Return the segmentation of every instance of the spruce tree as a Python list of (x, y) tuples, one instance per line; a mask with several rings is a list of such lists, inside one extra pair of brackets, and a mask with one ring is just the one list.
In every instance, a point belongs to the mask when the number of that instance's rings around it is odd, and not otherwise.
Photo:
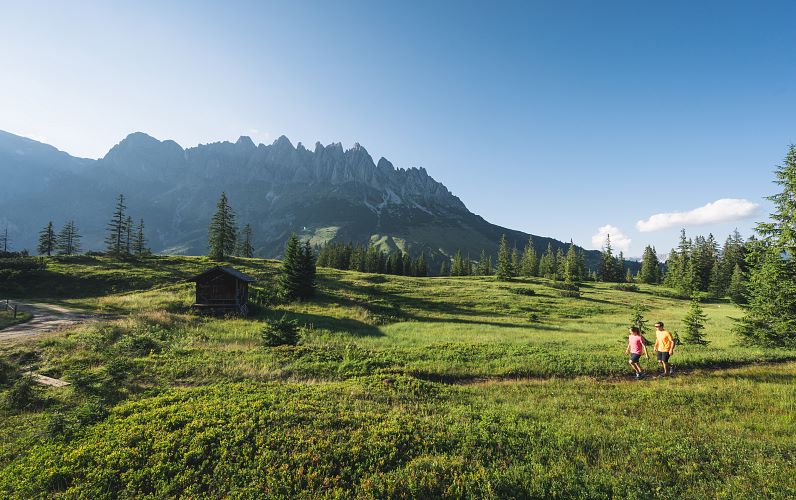
[(639, 303), (631, 305), (630, 325), (639, 328), (641, 334), (644, 339), (645, 344), (649, 345), (650, 344), (645, 335), (650, 332), (647, 320), (644, 315), (647, 309), (646, 307)]
[(791, 144), (783, 165), (777, 166), (775, 183), (781, 187), (782, 191), (767, 198), (773, 203), (773, 211), (770, 215), (771, 221), (758, 224), (756, 230), (761, 239), (749, 242), (749, 279), (745, 286), (748, 305), (745, 315), (736, 326), (737, 332), (755, 344), (796, 347), (796, 146)]
[(600, 264), (600, 268), (598, 274), (601, 281), (607, 282), (616, 281), (616, 273), (617, 271), (616, 266), (617, 264), (616, 259), (613, 255), (613, 252), (610, 240), (610, 235), (607, 235), (605, 245), (603, 246)]
[(463, 262), (461, 252), (458, 248), (454, 255), (451, 267), (451, 276), (463, 276)]
[(53, 227), (52, 221), (50, 221), (46, 227), (39, 233), (39, 241), (37, 249), (39, 255), (44, 255), (51, 256), (55, 250), (56, 242), (56, 236)]
[(415, 261), (414, 264), (414, 271), (413, 275), (420, 277), (426, 277), (428, 274), (427, 264), (426, 262), (425, 255), (422, 251), (420, 255)]
[[(241, 239), (238, 246), (237, 252), (236, 252), (239, 256), (247, 258), (253, 258), (254, 254), (254, 248), (252, 242), (252, 230), (250, 224), (246, 224), (241, 232)], [(338, 248), (333, 246), (332, 249)]]
[(683, 338), (685, 344), (707, 345), (709, 341), (705, 340), (704, 328), (707, 321), (707, 317), (701, 307), (698, 298), (695, 296), (692, 300), (688, 311), (683, 320), (684, 333)]
[(291, 234), (286, 244), (284, 253), (281, 273), (279, 279), (279, 283), (281, 292), (284, 297), (290, 300), (296, 299), (300, 297), (303, 283), (302, 262), (302, 254), (300, 242), (295, 234)]
[(508, 248), (508, 244), (505, 233), (503, 234), (499, 243), (498, 256), (498, 260), (496, 272), (496, 276), (498, 280), (505, 281), (511, 280), (512, 274), (511, 257)]
[(237, 232), (235, 224), (235, 214), (228, 202), (225, 192), (222, 193), (218, 202), (216, 212), (211, 220), (208, 233), (209, 257), (214, 260), (223, 260), (234, 252), (237, 238)]
[(745, 280), (744, 274), (739, 263), (736, 265), (731, 276), (730, 283), (728, 287), (728, 294), (733, 303), (742, 304), (746, 303)]
[(481, 276), (486, 276), (491, 274), (490, 263), (489, 259), (486, 254), (485, 250), (482, 249), (479, 259), (477, 269), (477, 274)]
[(639, 280), (644, 283), (649, 284), (656, 284), (660, 281), (659, 267), (659, 263), (655, 249), (648, 245), (644, 250), (640, 272)]
[(511, 258), (511, 267), (512, 277), (516, 277), (520, 275), (520, 258), (518, 250), (515, 245), (512, 251)]
[(439, 272), (439, 276), (446, 276), (450, 275), (450, 271), (448, 265), (448, 259), (444, 256), (443, 259), (441, 263)]
[(473, 275), (472, 274), (472, 261), (468, 253), (464, 258), (462, 262), (462, 275), (467, 276)]
[(115, 210), (110, 222), (106, 225), (108, 233), (105, 240), (107, 252), (109, 255), (117, 257), (127, 253), (127, 246), (125, 238), (128, 233), (126, 212), (125, 198), (123, 194), (119, 194)]
[(59, 255), (71, 255), (79, 253), (81, 250), (79, 241), (81, 237), (78, 233), (77, 228), (73, 220), (69, 220), (64, 226), (57, 236), (55, 248)]
[(300, 247), (299, 261), (300, 283), (298, 293), (298, 297), (302, 299), (306, 299), (314, 295), (316, 284), (316, 264), (314, 252), (308, 240)]
[(524, 249), (520, 267), (520, 274), (526, 277), (530, 277), (538, 275), (538, 259), (535, 251), (533, 245), (532, 237), (529, 237), (529, 240)]
[(132, 248), (132, 252), (137, 256), (142, 256), (147, 255), (151, 253), (149, 249), (146, 245), (147, 241), (144, 234), (144, 221), (142, 217), (137, 225), (133, 239)]
[(406, 252), (403, 256), (403, 275), (408, 276), (414, 276), (414, 272), (412, 264), (412, 259), (410, 253)]

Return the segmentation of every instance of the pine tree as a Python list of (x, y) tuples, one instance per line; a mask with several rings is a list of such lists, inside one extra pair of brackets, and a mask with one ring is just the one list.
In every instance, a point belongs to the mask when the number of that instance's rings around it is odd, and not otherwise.
[[(254, 254), (254, 248), (252, 244), (252, 230), (250, 224), (246, 224), (241, 232), (241, 238), (236, 252), (239, 256), (247, 258), (253, 258)], [(333, 249), (338, 247), (332, 247)]]
[(573, 242), (571, 240), (564, 260), (563, 271), (563, 278), (566, 283), (580, 283), (583, 278), (580, 267), (578, 251), (576, 249)]
[(411, 254), (408, 252), (403, 255), (403, 275), (408, 276), (414, 276)]
[(602, 254), (601, 258), (600, 267), (598, 274), (601, 281), (607, 282), (616, 281), (616, 260), (614, 256), (610, 240), (610, 235), (607, 235), (605, 244), (602, 250)]
[(308, 240), (300, 248), (299, 261), (300, 285), (298, 291), (298, 298), (306, 299), (314, 295), (316, 283), (316, 264), (314, 252)]
[(393, 258), (391, 269), (392, 274), (399, 275), (403, 275), (403, 252), (399, 249), (397, 249)]
[(496, 272), (496, 276), (498, 280), (505, 281), (511, 280), (512, 275), (511, 262), (511, 257), (508, 248), (508, 244), (505, 233), (503, 234), (500, 241), (498, 252), (498, 260)]
[(486, 276), (491, 274), (490, 262), (486, 254), (485, 250), (482, 249), (479, 259), (477, 270), (477, 274), (481, 276)]
[(700, 306), (699, 299), (695, 296), (692, 300), (688, 311), (683, 320), (684, 334), (684, 344), (708, 345), (709, 341), (705, 340), (704, 328), (707, 321), (707, 317)]
[(115, 210), (110, 222), (107, 225), (108, 234), (105, 240), (107, 252), (109, 255), (117, 257), (121, 256), (127, 252), (127, 246), (125, 238), (128, 233), (127, 223), (128, 217), (125, 216), (126, 207), (125, 202), (125, 198), (123, 194), (119, 194)]
[(730, 283), (728, 287), (728, 294), (733, 302), (737, 304), (742, 304), (746, 303), (745, 278), (742, 270), (740, 264), (736, 264), (736, 265), (731, 276)]
[(618, 282), (623, 282), (626, 276), (625, 271), (625, 263), (624, 256), (621, 250), (616, 259), (614, 279), (613, 281)]
[(144, 234), (144, 221), (142, 217), (137, 225), (133, 239), (132, 248), (132, 252), (137, 256), (141, 256), (148, 255), (152, 252), (146, 247), (147, 241)]
[(631, 306), (631, 310), (630, 325), (638, 327), (643, 338), (648, 346), (650, 342), (646, 339), (646, 334), (650, 332), (648, 325), (648, 321), (644, 315), (647, 309), (642, 304), (636, 303)]
[(520, 273), (520, 258), (518, 250), (515, 245), (512, 251), (511, 256), (511, 269), (512, 277), (517, 277)]
[(441, 263), (439, 272), (439, 276), (448, 276), (450, 275), (450, 271), (448, 265), (448, 259), (444, 257)]
[(56, 236), (53, 227), (52, 221), (50, 221), (46, 227), (39, 233), (39, 241), (37, 249), (39, 255), (44, 255), (51, 256), (55, 250), (56, 242)]
[(223, 191), (217, 204), (217, 210), (213, 217), (209, 226), (208, 239), (209, 251), (208, 256), (214, 260), (223, 260), (234, 252), (237, 238), (237, 232), (235, 224), (235, 213), (229, 205), (225, 192)]
[(530, 277), (538, 275), (538, 269), (539, 265), (537, 256), (533, 246), (532, 236), (529, 240), (524, 249), (520, 267), (520, 274), (526, 277)]
[(639, 280), (644, 283), (649, 284), (657, 284), (660, 280), (659, 261), (654, 247), (648, 245), (644, 251), (640, 273)]
[(81, 250), (79, 241), (81, 237), (78, 233), (77, 228), (73, 220), (69, 220), (64, 226), (57, 236), (55, 248), (59, 255), (71, 255), (79, 253)]
[(302, 255), (301, 246), (298, 239), (295, 234), (291, 234), (286, 244), (283, 259), (282, 269), (279, 279), (279, 283), (281, 292), (284, 297), (291, 300), (299, 298), (301, 293), (303, 283), (302, 264)]
[(454, 255), (451, 267), (451, 276), (463, 276), (463, 262), (461, 252), (458, 248)]
[(467, 256), (463, 258), (462, 265), (463, 274), (461, 275), (468, 276), (472, 275), (472, 261), (468, 253)]
[(745, 286), (748, 305), (745, 315), (736, 326), (737, 332), (752, 342), (758, 344), (796, 347), (796, 146), (791, 145), (783, 165), (777, 166), (775, 183), (782, 187), (782, 191), (767, 198), (772, 202), (774, 209), (770, 216), (772, 221), (758, 224), (756, 231), (761, 238), (749, 243), (749, 279)]
[(414, 271), (413, 275), (420, 277), (427, 277), (428, 273), (427, 265), (424, 253), (421, 253), (419, 257), (415, 260), (414, 265)]

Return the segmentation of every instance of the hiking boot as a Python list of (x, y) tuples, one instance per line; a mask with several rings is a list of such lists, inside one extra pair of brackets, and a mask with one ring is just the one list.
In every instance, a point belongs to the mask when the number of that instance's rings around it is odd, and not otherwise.
[(637, 378), (640, 379), (641, 379), (645, 378), (645, 374), (643, 373), (639, 373), (638, 375), (637, 373)]

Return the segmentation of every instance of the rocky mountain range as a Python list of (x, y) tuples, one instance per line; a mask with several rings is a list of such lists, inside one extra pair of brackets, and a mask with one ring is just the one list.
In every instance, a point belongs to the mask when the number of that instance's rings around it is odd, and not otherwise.
[[(317, 142), (312, 150), (299, 143), (294, 146), (284, 135), (269, 145), (257, 144), (243, 135), (235, 142), (218, 142), (185, 149), (172, 140), (161, 141), (140, 132), (130, 134), (99, 160), (76, 158), (40, 142), (0, 131), (0, 228), (8, 227), (12, 247), (35, 249), (38, 231), (52, 219), (57, 228), (69, 219), (74, 219), (83, 237), (83, 248), (101, 250), (106, 228), (119, 193), (125, 194), (129, 214), (136, 220), (144, 218), (151, 250), (162, 253), (203, 254), (207, 252), (207, 227), (221, 192), (226, 192), (240, 225), (252, 224), (257, 256), (279, 257), (287, 237), (293, 232), (319, 246), (330, 241), (372, 243), (385, 250), (398, 248), (413, 253), (426, 252), (435, 272), (441, 261), (460, 249), (476, 258), (483, 249), (494, 255), (502, 233), (521, 250), (530, 235), (494, 225), (468, 210), (464, 203), (422, 168), (396, 169), (385, 157), (375, 161), (361, 144), (345, 150), (339, 142), (324, 146)], [(536, 251), (544, 251), (550, 241), (556, 249), (565, 243), (534, 235)], [(587, 252), (587, 265), (596, 269), (598, 252)]]

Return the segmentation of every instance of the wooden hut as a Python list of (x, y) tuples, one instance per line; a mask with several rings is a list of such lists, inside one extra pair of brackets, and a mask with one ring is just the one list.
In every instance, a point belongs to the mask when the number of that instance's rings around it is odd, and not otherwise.
[(192, 308), (202, 312), (213, 314), (240, 314), (245, 316), (249, 313), (247, 304), (249, 295), (248, 285), (257, 280), (231, 267), (225, 266), (216, 266), (188, 280), (196, 283), (196, 298)]

